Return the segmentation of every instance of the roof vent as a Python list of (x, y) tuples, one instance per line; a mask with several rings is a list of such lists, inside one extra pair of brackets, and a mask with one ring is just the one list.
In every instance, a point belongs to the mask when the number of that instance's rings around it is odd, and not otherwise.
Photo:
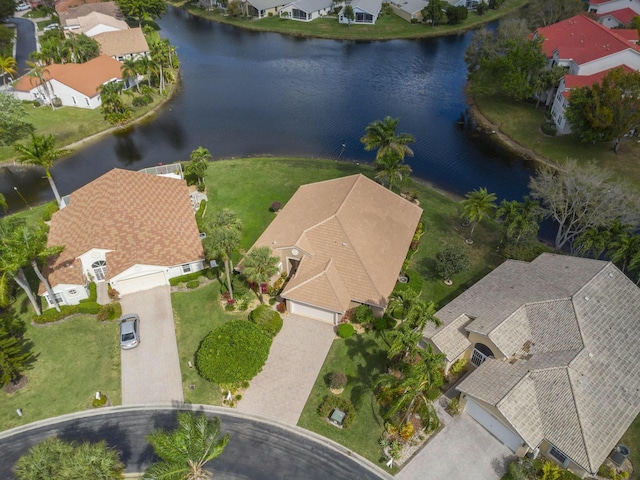
[(589, 301), (589, 297), (588, 296), (584, 296), (584, 300), (587, 301)]
[(347, 245), (346, 241), (345, 243), (344, 241), (342, 244), (343, 247), (346, 247)]
[(613, 276), (614, 276), (612, 272), (609, 272), (608, 276), (611, 278), (613, 278)]
[(591, 352), (588, 354), (589, 358), (593, 358), (594, 356), (592, 352)]
[(271, 242), (273, 243), (271, 244), (276, 245), (277, 243), (277, 241), (275, 240)]

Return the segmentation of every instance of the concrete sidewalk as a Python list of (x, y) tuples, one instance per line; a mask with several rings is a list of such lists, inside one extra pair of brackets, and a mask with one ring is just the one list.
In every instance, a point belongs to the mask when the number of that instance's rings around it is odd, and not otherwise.
[(122, 405), (130, 405), (184, 402), (180, 367), (169, 286), (164, 286), (124, 296), (121, 300), (123, 313), (137, 313), (140, 318), (140, 346), (130, 350), (122, 350), (121, 355), (122, 387)]
[(335, 336), (333, 326), (319, 321), (288, 314), (284, 319), (283, 328), (275, 338), (267, 361), (262, 371), (253, 379), (238, 406), (239, 411), (257, 415), (296, 425), (309, 395)]

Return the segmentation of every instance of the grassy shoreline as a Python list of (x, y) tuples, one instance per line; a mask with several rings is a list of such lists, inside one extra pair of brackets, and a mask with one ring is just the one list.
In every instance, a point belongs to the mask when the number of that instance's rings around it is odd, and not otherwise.
[(459, 25), (439, 25), (434, 27), (422, 24), (412, 24), (394, 14), (386, 14), (379, 17), (375, 25), (352, 25), (348, 27), (338, 23), (337, 17), (327, 17), (314, 20), (310, 22), (302, 22), (281, 18), (277, 16), (268, 17), (258, 20), (230, 17), (200, 8), (184, 0), (168, 0), (167, 3), (177, 8), (181, 8), (196, 16), (217, 22), (227, 24), (254, 31), (279, 33), (298, 37), (343, 40), (370, 41), (405, 39), (416, 39), (460, 34), (479, 27), (496, 20), (523, 7), (529, 0), (508, 0), (497, 10), (488, 10), (483, 16), (479, 16), (471, 11), (468, 18)]

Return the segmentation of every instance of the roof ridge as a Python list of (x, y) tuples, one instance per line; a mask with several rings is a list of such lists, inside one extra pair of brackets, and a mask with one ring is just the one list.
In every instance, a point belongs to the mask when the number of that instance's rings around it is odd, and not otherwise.
[[(288, 290), (288, 292), (294, 291), (302, 286), (307, 284), (313, 280), (317, 279), (321, 276), (326, 274), (328, 267), (332, 260), (333, 259), (329, 259), (326, 264), (319, 272), (315, 274), (303, 281)], [(301, 262), (304, 261), (304, 257)]]
[[(588, 464), (589, 464), (586, 468), (588, 472), (593, 474), (597, 471), (597, 467), (595, 470), (592, 467), (592, 462), (587, 445), (581, 414), (580, 410), (576, 401), (576, 395), (573, 387), (573, 383), (571, 377), (569, 369), (567, 367), (566, 372), (569, 387), (571, 390), (571, 398), (574, 406), (582, 440), (582, 444)], [(575, 459), (571, 459), (579, 465), (581, 464)]]

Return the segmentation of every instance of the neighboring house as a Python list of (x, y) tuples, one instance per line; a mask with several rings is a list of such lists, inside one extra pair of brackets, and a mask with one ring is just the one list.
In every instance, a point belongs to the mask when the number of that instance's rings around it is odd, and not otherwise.
[(241, 5), (244, 15), (260, 19), (269, 16), (279, 15), (277, 14), (282, 8), (290, 3), (289, 0), (241, 0)]
[(107, 32), (121, 31), (128, 30), (129, 26), (125, 21), (114, 18), (114, 17), (97, 12), (93, 12), (88, 15), (76, 18), (74, 23), (64, 27), (64, 31), (67, 36), (70, 34), (84, 34), (90, 37)]
[(136, 60), (149, 55), (149, 47), (141, 28), (132, 28), (132, 29), (109, 32), (99, 34), (93, 37), (99, 44), (101, 54), (109, 56), (121, 62), (128, 59)]
[[(114, 169), (71, 194), (69, 203), (53, 215), (47, 245), (64, 245), (64, 251), (45, 268), (45, 273), (60, 303), (73, 305), (88, 296), (87, 287), (90, 281), (107, 282), (122, 295), (167, 284), (170, 278), (201, 270), (203, 266), (204, 254), (187, 186), (184, 180), (119, 169)], [(42, 285), (38, 292), (51, 304)]]
[(100, 2), (98, 3), (89, 3), (67, 8), (65, 11), (59, 12), (59, 18), (61, 26), (66, 30), (74, 30), (80, 28), (80, 22), (79, 18), (88, 16), (92, 13), (99, 13), (116, 19), (122, 21), (124, 17), (115, 2)]
[[(71, 8), (77, 7), (81, 5), (88, 4), (92, 4), (101, 3), (102, 0), (60, 0), (55, 2), (55, 9), (58, 14), (63, 13), (67, 11)], [(41, 3), (45, 3), (40, 0), (36, 0)]]
[[(554, 99), (551, 110), (552, 117), (556, 125), (557, 130), (559, 134), (567, 134), (571, 133), (571, 124), (567, 121), (565, 113), (568, 107), (570, 98), (570, 93), (572, 89), (583, 87), (591, 87), (595, 84), (599, 84), (606, 75), (613, 69), (609, 69), (595, 74), (586, 76), (576, 75), (565, 75), (561, 80)], [(633, 70), (625, 65), (614, 68), (621, 68), (628, 73), (633, 72)]]
[(446, 369), (458, 359), (467, 359), (475, 370), (456, 387), (461, 393), (461, 407), (519, 456), (541, 454), (581, 477), (595, 473), (640, 411), (640, 289), (610, 262), (543, 253), (531, 263), (508, 260), (438, 311), (436, 315), (443, 324), (439, 327), (429, 324), (424, 331), (424, 340), (446, 355)]
[(423, 20), (421, 11), (429, 4), (428, 0), (394, 0), (390, 2), (393, 13), (405, 20), (410, 22), (413, 20), (420, 22)]
[(375, 24), (378, 16), (381, 10), (382, 4), (382, 0), (352, 0), (350, 4), (352, 6), (354, 13), (354, 20), (351, 21), (344, 17), (344, 7), (340, 12), (338, 17), (341, 24)]
[(376, 315), (381, 315), (387, 305), (388, 298), (395, 286), (405, 258), (423, 210), (361, 174), (301, 186), (256, 242), (253, 247), (268, 246), (281, 261), (280, 270), (289, 274), (289, 280), (280, 296), (286, 301), (289, 312), (336, 325), (347, 310), (361, 304), (370, 305)]
[(334, 3), (332, 0), (297, 0), (283, 7), (279, 13), (281, 17), (286, 13), (285, 17), (295, 20), (308, 22), (326, 15), (330, 14)]
[(53, 97), (59, 99), (61, 106), (66, 106), (91, 109), (99, 107), (101, 103), (99, 87), (106, 83), (122, 80), (121, 63), (106, 55), (102, 55), (82, 64), (53, 64), (46, 67), (43, 71), (43, 75), (46, 85), (42, 84), (39, 78), (32, 76), (23, 76), (13, 85), (13, 94), (17, 99), (30, 101), (37, 100), (48, 105)]
[(602, 24), (610, 28), (629, 25), (634, 16), (640, 16), (640, 0), (589, 0), (588, 12), (596, 14)]

